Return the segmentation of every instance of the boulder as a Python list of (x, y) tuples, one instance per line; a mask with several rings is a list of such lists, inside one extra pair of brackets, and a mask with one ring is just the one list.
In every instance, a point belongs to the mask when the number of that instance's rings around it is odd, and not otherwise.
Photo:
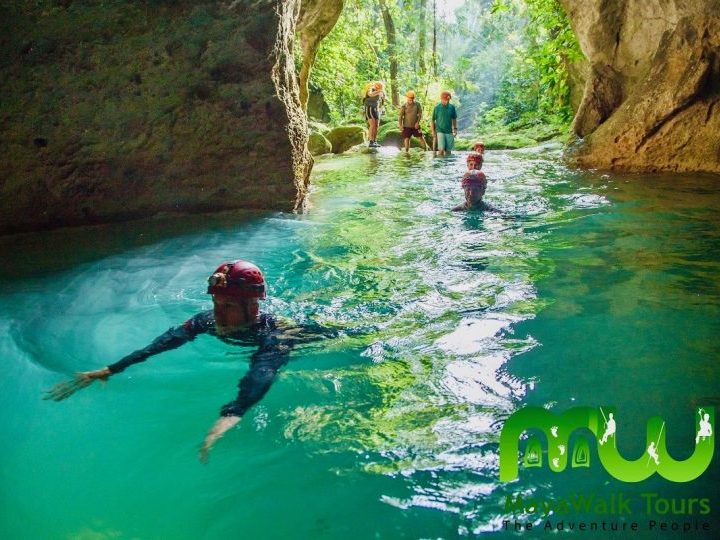
[(378, 140), (381, 141), (384, 139), (388, 132), (393, 131), (398, 131), (398, 123), (396, 119), (394, 122), (390, 122), (380, 125), (378, 129)]
[(323, 123), (309, 120), (311, 121), (307, 122), (309, 130), (314, 133), (319, 133), (326, 136), (332, 128)]
[(391, 130), (390, 128), (383, 131), (378, 130), (378, 142), (384, 146), (388, 146), (401, 147), (403, 140), (402, 135), (400, 130), (398, 130), (396, 125)]
[(484, 140), (485, 146), (487, 150), (507, 149), (516, 149), (526, 147), (536, 146), (539, 142), (522, 134), (507, 134), (485, 135)]
[(326, 136), (331, 144), (333, 153), (341, 153), (347, 151), (353, 146), (360, 144), (366, 141), (366, 132), (365, 128), (357, 126), (342, 126), (332, 129)]
[(316, 156), (333, 152), (332, 151), (332, 146), (329, 140), (324, 136), (320, 133), (311, 133), (309, 137), (308, 144), (308, 149), (313, 156)]

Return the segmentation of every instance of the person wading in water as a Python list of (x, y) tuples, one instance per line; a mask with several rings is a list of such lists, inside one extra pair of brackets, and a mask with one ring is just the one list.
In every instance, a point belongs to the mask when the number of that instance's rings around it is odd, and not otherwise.
[(485, 175), (481, 170), (483, 162), (483, 158), (482, 154), (476, 153), (470, 153), (467, 158), (467, 165), (469, 170), (464, 174), (461, 180), (461, 185), (464, 191), (465, 197), (465, 202), (453, 208), (452, 211), (489, 210), (497, 211), (495, 208), (487, 204), (482, 200), (487, 187), (487, 179)]

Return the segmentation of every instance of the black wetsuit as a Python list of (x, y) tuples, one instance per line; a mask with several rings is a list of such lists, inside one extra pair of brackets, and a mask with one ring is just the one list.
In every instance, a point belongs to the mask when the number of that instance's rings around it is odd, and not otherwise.
[(258, 350), (251, 357), (249, 370), (239, 382), (239, 392), (237, 398), (223, 406), (220, 415), (225, 416), (241, 416), (267, 393), (279, 369), (288, 362), (290, 352), (295, 345), (320, 339), (338, 336), (340, 332), (311, 324), (296, 327), (280, 323), (273, 315), (261, 314), (257, 323), (248, 326), (230, 335), (217, 335), (213, 310), (209, 310), (197, 314), (180, 326), (171, 328), (157, 338), (145, 348), (135, 351), (108, 367), (112, 374), (119, 373), (131, 365), (144, 361), (151, 356), (177, 348), (194, 339), (197, 335), (205, 333), (215, 336), (229, 344), (248, 346), (258, 346)]
[(481, 201), (469, 207), (464, 203), (453, 208), (452, 211), (480, 211), (499, 212), (499, 210), (493, 206), (488, 204), (483, 201)]

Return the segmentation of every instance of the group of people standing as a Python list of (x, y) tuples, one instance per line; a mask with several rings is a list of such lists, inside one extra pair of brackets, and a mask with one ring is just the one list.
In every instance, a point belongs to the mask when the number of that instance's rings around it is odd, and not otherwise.
[[(457, 112), (455, 106), (450, 103), (451, 95), (447, 90), (440, 93), (440, 102), (434, 107), (431, 120), (431, 128), (433, 139), (433, 151), (437, 151), (441, 156), (449, 155), (454, 146), (454, 138), (457, 134)], [(420, 128), (420, 123), (423, 117), (422, 105), (415, 100), (417, 94), (412, 90), (408, 90), (406, 94), (406, 102), (399, 109), (398, 127), (402, 133), (404, 150), (408, 153), (410, 145), (410, 139), (414, 136), (418, 137), (423, 149), (427, 150), (427, 144)], [(383, 82), (372, 82), (366, 88), (363, 100), (364, 114), (369, 126), (368, 135), (369, 147), (379, 147), (377, 136), (382, 107), (385, 96)]]
[[(468, 171), (462, 176), (461, 183), (465, 196), (465, 202), (453, 208), (453, 211), (478, 210), (494, 210), (482, 200), (487, 187), (487, 178), (481, 170), (484, 159), (485, 146), (482, 142), (474, 143), (473, 151), (467, 158)], [(431, 129), (433, 140), (433, 152), (438, 152), (440, 156), (449, 155), (452, 151), (457, 133), (457, 110), (450, 102), (452, 95), (447, 91), (441, 91), (440, 101), (433, 109), (431, 120)], [(427, 144), (420, 128), (420, 123), (423, 117), (422, 105), (415, 100), (416, 96), (414, 90), (407, 90), (406, 101), (399, 109), (398, 126), (402, 134), (404, 151), (408, 153), (412, 136), (418, 137), (423, 150), (427, 150)], [(363, 102), (364, 114), (369, 126), (368, 136), (369, 140), (369, 147), (379, 147), (377, 136), (384, 97), (384, 85), (380, 82), (373, 82), (366, 87)]]

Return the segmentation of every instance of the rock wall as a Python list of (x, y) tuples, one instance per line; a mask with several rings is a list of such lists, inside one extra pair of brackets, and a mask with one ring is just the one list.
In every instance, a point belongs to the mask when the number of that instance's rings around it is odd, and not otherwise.
[(585, 167), (639, 171), (703, 171), (720, 173), (720, 0), (562, 0), (582, 49), (590, 64), (584, 95), (573, 124), (573, 130), (582, 139), (567, 153), (570, 161)]
[(307, 109), (309, 94), (309, 76), (317, 54), (320, 42), (334, 27), (343, 9), (344, 0), (303, 0), (297, 27), (300, 39), (302, 54), (302, 63), (299, 75), (300, 99), (303, 108)]
[(0, 233), (131, 219), (169, 211), (197, 212), (241, 208), (294, 210), (302, 204), (313, 160), (306, 149), (307, 127), (300, 103), (292, 50), (300, 0), (237, 0), (232, 2), (152, 1), (33, 0), (2, 3), (0, 10), (0, 148)]

